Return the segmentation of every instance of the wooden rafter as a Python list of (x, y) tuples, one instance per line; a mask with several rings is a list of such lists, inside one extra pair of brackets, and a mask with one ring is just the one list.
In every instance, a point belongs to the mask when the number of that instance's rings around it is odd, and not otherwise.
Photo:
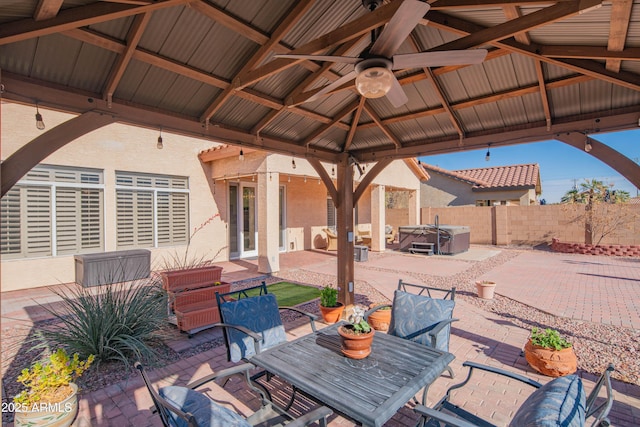
[[(251, 70), (270, 53), (275, 45), (279, 44), (282, 39), (297, 22), (309, 9), (314, 2), (306, 1), (295, 4), (293, 8), (289, 10), (284, 21), (280, 24), (270, 38), (263, 42), (260, 48), (243, 66), (239, 73), (241, 75)], [(230, 84), (221, 94), (217, 96), (213, 102), (205, 111), (201, 117), (202, 122), (209, 120), (234, 93), (236, 89)], [(219, 10), (212, 5), (203, 3), (198, 3), (198, 9), (204, 8), (207, 10)]]
[(393, 134), (383, 122), (378, 115), (369, 105), (365, 104), (364, 107), (368, 115), (372, 118), (373, 122), (389, 139), (397, 148), (401, 147), (401, 143), (399, 139)]
[(364, 96), (360, 96), (359, 103), (358, 101), (358, 106), (353, 115), (350, 128), (345, 141), (342, 151), (345, 152), (349, 151), (349, 149), (352, 143), (356, 130), (358, 126), (364, 105), (365, 105), (366, 99)]
[(551, 113), (547, 93), (547, 89), (545, 83), (545, 79), (543, 67), (542, 63), (539, 61), (535, 61), (535, 65), (536, 73), (540, 90), (540, 96), (542, 105), (544, 112), (545, 118), (547, 125), (547, 129), (550, 130), (551, 129), (552, 121)]
[(53, 18), (57, 15), (62, 5), (64, 0), (40, 0), (37, 5), (33, 17), (34, 21), (41, 21)]
[[(315, 54), (363, 35), (383, 24), (389, 21), (400, 6), (401, 2), (393, 2), (380, 7), (376, 10), (346, 24), (341, 27), (303, 45), (291, 51), (292, 54)], [(235, 78), (233, 83), (235, 88), (239, 89), (263, 79), (293, 66), (304, 60), (276, 59), (262, 66)]]
[(62, 32), (68, 30), (96, 24), (108, 21), (185, 4), (195, 0), (159, 0), (149, 5), (137, 5), (116, 3), (100, 2), (60, 11), (55, 17), (44, 21), (36, 21), (32, 19), (28, 19), (6, 23), (0, 26), (0, 45), (22, 41)]
[(151, 16), (151, 12), (147, 12), (136, 16), (127, 36), (127, 43), (123, 53), (120, 54), (116, 62), (112, 68), (108, 78), (106, 88), (104, 92), (104, 97), (109, 105), (111, 104), (113, 95), (133, 55)]
[(342, 120), (345, 117), (359, 107), (360, 102), (357, 100), (345, 106), (340, 112), (338, 112), (335, 116), (331, 122), (324, 125), (315, 130), (315, 131), (304, 139), (302, 143), (306, 146), (309, 146), (314, 140), (318, 138), (329, 130)]
[[(608, 46), (608, 50), (612, 52), (619, 52), (624, 50), (627, 36), (633, 3), (633, 0), (618, 0), (613, 2), (610, 23), (610, 28)], [(621, 64), (621, 59), (607, 59), (606, 65), (606, 69), (613, 72), (619, 72)]]

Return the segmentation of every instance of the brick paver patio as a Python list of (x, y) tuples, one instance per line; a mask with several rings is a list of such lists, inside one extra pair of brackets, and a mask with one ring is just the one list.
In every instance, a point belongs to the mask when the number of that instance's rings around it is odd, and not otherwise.
[[(499, 281), (501, 294), (559, 315), (637, 328), (640, 324), (638, 308), (632, 304), (640, 300), (640, 260), (581, 255), (554, 254), (535, 251), (525, 251), (519, 256), (487, 273), (486, 278)], [(519, 372), (541, 382), (547, 382), (549, 378), (538, 375), (529, 368), (520, 352), (529, 332), (497, 316), (459, 299), (454, 314), (459, 320), (453, 326), (450, 351), (457, 357), (452, 364), (456, 377), (453, 381), (445, 375), (436, 380), (429, 390), (429, 404), (440, 397), (449, 385), (460, 380), (466, 373), (461, 364), (468, 359)], [(80, 412), (74, 426), (159, 426), (159, 419), (150, 412), (151, 401), (138, 376), (106, 388), (84, 394), (80, 401)], [(411, 271), (437, 272), (441, 276), (458, 273), (465, 263), (453, 258), (429, 257), (418, 258), (396, 254), (385, 254), (384, 261), (378, 264), (356, 263), (356, 280), (364, 280), (390, 298), (403, 267)], [(458, 399), (478, 409), (479, 415), (491, 419), (498, 425), (506, 425), (516, 409), (531, 391), (516, 383), (495, 383), (494, 378), (486, 379), (481, 375), (475, 375), (473, 384), (460, 393)], [(225, 347), (221, 346), (150, 372), (159, 385), (187, 383), (228, 365)], [(14, 327), (16, 319), (41, 319), (45, 315), (33, 306), (32, 296), (54, 300), (44, 289), (2, 293), (2, 329)], [(615, 403), (610, 417), (616, 427), (640, 425), (640, 387), (615, 381)], [(245, 415), (257, 407), (258, 401), (241, 380), (233, 380), (223, 388), (214, 384), (202, 389), (212, 396)], [(282, 255), (281, 269), (299, 268), (335, 275), (335, 255), (321, 252), (299, 252)], [(255, 270), (255, 261), (220, 263), (224, 268), (223, 278), (227, 281), (245, 280), (259, 275)], [(178, 351), (220, 336), (220, 331), (208, 330), (195, 335), (192, 341), (181, 335), (170, 345)], [(385, 425), (406, 426), (414, 424), (416, 418), (409, 404)], [(329, 426), (336, 427), (354, 426), (352, 422), (334, 415)], [(288, 324), (288, 329), (295, 337), (307, 332), (307, 328)], [(568, 299), (558, 298), (558, 286), (571, 295)], [(585, 387), (590, 390), (593, 377), (584, 373)], [(304, 411), (307, 407), (294, 409)]]

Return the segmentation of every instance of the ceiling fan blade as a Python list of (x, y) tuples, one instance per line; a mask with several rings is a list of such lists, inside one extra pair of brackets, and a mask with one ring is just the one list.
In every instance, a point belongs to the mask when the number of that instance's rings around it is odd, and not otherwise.
[(444, 51), (424, 52), (409, 54), (394, 55), (392, 59), (393, 61), (392, 69), (395, 70), (417, 68), (457, 65), (478, 64), (484, 61), (488, 51), (485, 49), (474, 49), (470, 50), (462, 50)]
[(394, 81), (392, 87), (386, 95), (388, 99), (395, 108), (397, 108), (403, 105), (408, 102), (408, 98), (402, 87), (399, 82), (394, 75)]
[(277, 54), (273, 57), (279, 58), (283, 58), (301, 60), (299, 59), (318, 61), (333, 62), (340, 63), (355, 64), (363, 59), (356, 57), (333, 56), (325, 55), (310, 55), (288, 54)]
[(351, 72), (346, 74), (337, 80), (326, 86), (305, 101), (306, 102), (311, 102), (316, 100), (335, 89), (336, 89), (356, 77), (356, 73), (355, 70)]
[(430, 8), (429, 4), (425, 2), (416, 0), (405, 0), (384, 28), (370, 50), (370, 54), (391, 58), (394, 54), (424, 16)]

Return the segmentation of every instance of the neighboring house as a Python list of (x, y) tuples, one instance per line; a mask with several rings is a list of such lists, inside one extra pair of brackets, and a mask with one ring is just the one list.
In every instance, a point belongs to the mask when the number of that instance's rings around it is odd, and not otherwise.
[[(257, 256), (260, 272), (278, 272), (280, 252), (320, 248), (326, 245), (325, 227), (335, 225), (335, 208), (316, 172), (305, 159), (244, 149), (241, 161), (239, 147), (221, 144), (213, 147), (211, 142), (172, 134), (166, 129), (162, 129), (163, 149), (156, 148), (161, 127), (146, 129), (120, 124), (113, 124), (87, 134), (59, 149), (21, 179), (1, 200), (1, 291), (38, 287), (75, 281), (74, 255), (142, 248), (151, 250), (152, 269), (160, 268), (176, 256), (214, 258), (218, 261)], [(385, 224), (403, 225), (419, 222), (418, 193), (426, 172), (412, 159), (394, 161), (373, 180), (359, 201), (355, 214), (356, 227), (370, 231), (372, 250), (384, 250)], [(32, 107), (9, 103), (2, 103), (2, 158), (6, 159), (42, 132), (35, 127)], [(72, 114), (40, 109), (48, 130), (72, 118)], [(386, 193), (402, 191), (410, 195), (401, 209), (385, 210)], [(355, 169), (355, 186), (363, 179)], [(331, 177), (332, 164), (322, 164)]]
[(421, 187), (421, 207), (466, 206), (470, 205), (481, 206), (508, 205), (531, 205), (538, 204), (537, 197), (542, 193), (539, 168), (538, 164), (528, 164), (450, 171), (435, 166), (422, 163), (422, 167), (428, 172), (430, 177)]

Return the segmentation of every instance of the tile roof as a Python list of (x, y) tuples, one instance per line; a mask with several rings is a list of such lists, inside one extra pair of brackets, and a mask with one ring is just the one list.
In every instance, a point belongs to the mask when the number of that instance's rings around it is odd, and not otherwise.
[(538, 189), (540, 185), (539, 164), (529, 164), (513, 165), (451, 171), (423, 163), (425, 169), (440, 173), (469, 183), (473, 185), (474, 189), (504, 189), (517, 187), (518, 188), (534, 188)]

